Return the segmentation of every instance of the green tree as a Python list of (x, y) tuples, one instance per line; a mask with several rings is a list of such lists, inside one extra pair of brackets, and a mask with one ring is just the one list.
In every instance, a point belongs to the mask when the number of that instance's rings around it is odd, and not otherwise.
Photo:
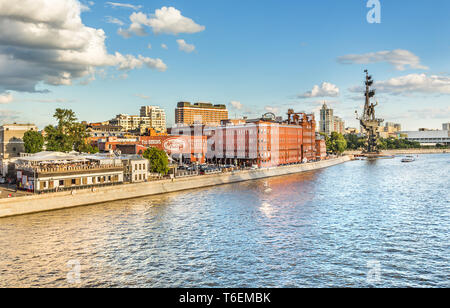
[(42, 135), (39, 132), (30, 130), (25, 133), (23, 139), (26, 153), (34, 153), (41, 152), (43, 148), (44, 143), (44, 139)]
[(339, 133), (335, 132), (332, 132), (327, 143), (327, 151), (328, 151), (334, 154), (342, 154), (347, 148), (347, 142), (343, 135)]
[(88, 136), (85, 125), (77, 122), (77, 118), (73, 110), (57, 108), (53, 116), (57, 121), (57, 126), (48, 126), (44, 129), (46, 137), (45, 138), (47, 149), (51, 151), (69, 152), (73, 150), (84, 152), (94, 153), (97, 149), (86, 143), (86, 139)]
[(167, 155), (164, 150), (160, 150), (154, 147), (149, 147), (151, 148), (146, 149), (144, 153), (143, 152), (143, 157), (149, 160), (150, 167), (150, 171), (164, 175), (168, 173), (169, 169), (168, 164), (169, 166), (169, 163)]
[(73, 150), (73, 144), (70, 139), (69, 136), (64, 134), (59, 130), (55, 127), (51, 125), (47, 125), (44, 130), (45, 134), (46, 148), (48, 151), (69, 152)]
[(345, 134), (344, 137), (347, 142), (347, 149), (352, 150), (357, 150), (361, 149), (364, 145), (364, 138), (357, 137), (359, 136), (355, 134)]

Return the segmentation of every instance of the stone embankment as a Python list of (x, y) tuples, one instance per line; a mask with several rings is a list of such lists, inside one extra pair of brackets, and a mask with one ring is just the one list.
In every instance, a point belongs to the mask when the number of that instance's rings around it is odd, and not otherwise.
[[(408, 154), (412, 155), (417, 154), (415, 155), (424, 154), (435, 154), (450, 153), (450, 149), (400, 149), (396, 150), (385, 150), (381, 152), (381, 154), (388, 155), (408, 155)], [(347, 155), (356, 155), (361, 154), (361, 151), (345, 151), (344, 154)]]
[(274, 168), (240, 171), (218, 174), (197, 176), (186, 178), (122, 185), (81, 190), (60, 192), (48, 194), (23, 196), (23, 197), (6, 198), (0, 199), (0, 217), (20, 215), (87, 205), (114, 201), (179, 191), (218, 185), (285, 175), (324, 168), (343, 163), (352, 159), (350, 155), (327, 160), (297, 165), (278, 167)]

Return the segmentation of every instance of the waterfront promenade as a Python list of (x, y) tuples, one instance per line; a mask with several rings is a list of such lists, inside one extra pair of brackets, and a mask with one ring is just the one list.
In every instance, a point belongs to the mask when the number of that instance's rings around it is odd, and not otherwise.
[(198, 188), (239, 182), (297, 173), (329, 167), (338, 164), (351, 160), (352, 156), (344, 156), (338, 158), (303, 164), (253, 170), (237, 171), (220, 174), (196, 176), (195, 177), (131, 184), (80, 190), (67, 191), (49, 194), (24, 196), (20, 197), (0, 199), (0, 218), (3, 217), (27, 214), (93, 204), (160, 194)]

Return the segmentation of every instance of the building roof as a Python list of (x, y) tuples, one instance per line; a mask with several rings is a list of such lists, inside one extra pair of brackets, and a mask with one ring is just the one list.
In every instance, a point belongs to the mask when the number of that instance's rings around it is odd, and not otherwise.
[(52, 161), (52, 162), (75, 161), (82, 161), (86, 160), (84, 157), (74, 153), (50, 152), (52, 151), (45, 151), (33, 154), (32, 154), (28, 156), (21, 157), (17, 160), (23, 161), (34, 162)]

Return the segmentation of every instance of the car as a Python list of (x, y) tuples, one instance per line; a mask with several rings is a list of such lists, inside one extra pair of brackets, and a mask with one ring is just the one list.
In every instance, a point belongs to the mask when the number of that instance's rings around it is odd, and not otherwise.
[(4, 184), (6, 182), (5, 178), (1, 177), (0, 178), (0, 184)]

